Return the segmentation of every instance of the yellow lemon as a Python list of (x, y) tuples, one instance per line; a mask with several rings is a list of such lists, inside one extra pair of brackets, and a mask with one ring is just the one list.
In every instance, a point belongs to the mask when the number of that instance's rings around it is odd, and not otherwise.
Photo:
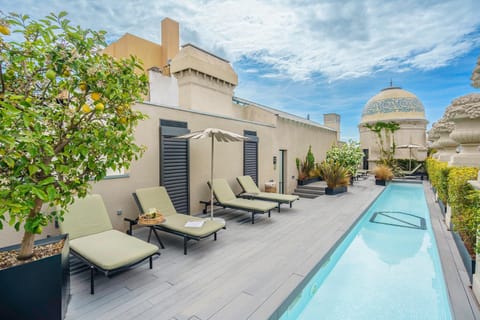
[(98, 111), (103, 111), (104, 109), (104, 104), (100, 102), (96, 104), (95, 105), (95, 109)]
[(82, 91), (86, 91), (88, 87), (87, 86), (85, 83), (81, 83), (79, 86)]
[(91, 111), (89, 104), (88, 106), (88, 104), (84, 104), (81, 109), (83, 111), (81, 112), (88, 113)]
[(95, 92), (91, 94), (91, 98), (95, 101), (98, 101), (101, 97), (101, 93)]
[(126, 124), (127, 123), (127, 119), (124, 117), (123, 117), (119, 119), (120, 123), (122, 124)]
[(2, 33), (4, 35), (10, 35), (10, 30), (7, 26), (3, 25), (0, 25), (0, 33)]

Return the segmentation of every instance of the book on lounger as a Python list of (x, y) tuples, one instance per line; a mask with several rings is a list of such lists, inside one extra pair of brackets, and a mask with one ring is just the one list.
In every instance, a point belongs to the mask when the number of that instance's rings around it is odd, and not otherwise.
[(205, 221), (187, 221), (185, 225), (185, 227), (201, 228), (203, 226), (204, 222)]

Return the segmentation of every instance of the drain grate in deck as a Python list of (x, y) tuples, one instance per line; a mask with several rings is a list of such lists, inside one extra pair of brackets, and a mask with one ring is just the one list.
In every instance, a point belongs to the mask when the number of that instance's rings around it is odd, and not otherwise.
[(372, 223), (376, 223), (381, 224), (398, 227), (426, 230), (426, 223), (424, 218), (416, 215), (405, 212), (399, 211), (376, 211), (372, 216), (369, 221)]

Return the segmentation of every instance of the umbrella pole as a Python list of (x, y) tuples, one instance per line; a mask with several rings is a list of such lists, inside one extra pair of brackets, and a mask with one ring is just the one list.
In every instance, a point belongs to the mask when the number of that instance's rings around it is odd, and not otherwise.
[(210, 198), (211, 204), (210, 202), (211, 207), (210, 214), (211, 220), (213, 220), (213, 207), (214, 203), (213, 196), (213, 177), (214, 159), (214, 134), (212, 134), (211, 149), (211, 177), (210, 181), (211, 185), (210, 192)]
[(411, 148), (409, 148), (409, 171), (411, 171), (411, 157), (412, 159), (411, 152)]

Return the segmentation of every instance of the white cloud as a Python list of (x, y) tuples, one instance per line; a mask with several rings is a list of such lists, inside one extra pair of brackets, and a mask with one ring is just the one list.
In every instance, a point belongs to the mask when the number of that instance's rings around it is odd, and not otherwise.
[(429, 70), (445, 65), (458, 56), (469, 51), (480, 43), (480, 0), (426, 1), (404, 0), (385, 1), (381, 0), (310, 1), (300, 0), (287, 1), (229, 0), (172, 0), (116, 1), (81, 0), (73, 2), (56, 0), (44, 1), (23, 0), (19, 2), (9, 1), (1, 6), (4, 11), (17, 11), (41, 17), (51, 11), (68, 10), (72, 21), (85, 27), (108, 30), (110, 41), (127, 32), (132, 33), (156, 42), (160, 41), (159, 21), (168, 16), (180, 22), (182, 42), (192, 42), (199, 46), (222, 56), (234, 63), (243, 58), (251, 59), (260, 64), (270, 66), (274, 71), (264, 77), (287, 77), (297, 80), (307, 80), (314, 74), (321, 74), (328, 80), (363, 77), (379, 71), (405, 71), (410, 69)]

